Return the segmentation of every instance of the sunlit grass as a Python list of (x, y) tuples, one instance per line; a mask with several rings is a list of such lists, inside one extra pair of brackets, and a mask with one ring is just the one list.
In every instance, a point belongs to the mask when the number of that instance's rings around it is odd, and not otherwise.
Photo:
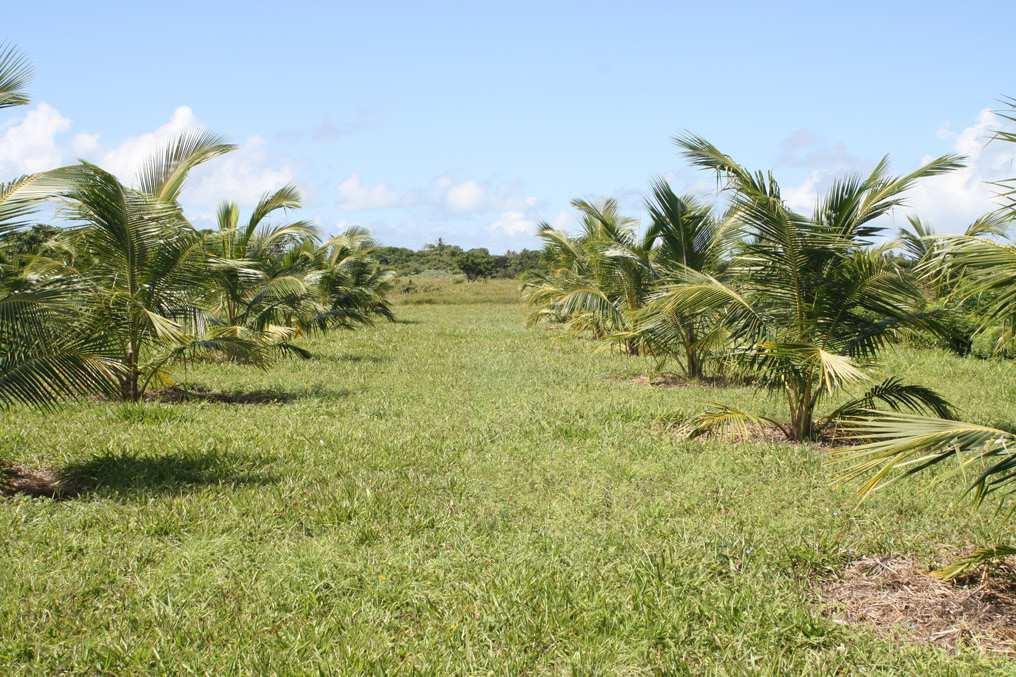
[[(222, 392), (268, 391), (287, 395), (284, 404), (152, 403), (139, 407), (87, 402), (50, 414), (5, 416), (0, 456), (28, 465), (57, 466), (73, 472), (84, 493), (65, 501), (21, 498), (0, 503), (0, 672), (51, 673), (401, 671), (497, 673), (590, 671), (621, 673), (728, 671), (956, 673), (1002, 665), (970, 652), (954, 657), (935, 650), (894, 644), (823, 618), (813, 601), (813, 583), (861, 554), (911, 553), (931, 563), (940, 544), (991, 543), (1008, 535), (1006, 521), (962, 503), (952, 507), (955, 485), (936, 486), (932, 476), (887, 490), (857, 510), (847, 488), (831, 486), (822, 451), (805, 446), (681, 441), (657, 423), (663, 418), (694, 415), (713, 399), (778, 416), (782, 405), (745, 388), (655, 388), (626, 382), (651, 368), (651, 362), (592, 350), (590, 343), (523, 326), (524, 307), (502, 304), (400, 305), (399, 322), (313, 340), (314, 360), (281, 362), (267, 372), (227, 365), (199, 365), (176, 374), (180, 380)], [(885, 371), (940, 388), (977, 421), (1016, 421), (1016, 374), (1010, 365), (922, 352), (889, 354)]]

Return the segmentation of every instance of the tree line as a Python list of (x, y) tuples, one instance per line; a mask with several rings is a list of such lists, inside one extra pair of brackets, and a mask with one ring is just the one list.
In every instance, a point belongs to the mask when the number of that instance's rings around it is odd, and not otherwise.
[(402, 275), (415, 275), (429, 273), (460, 274), (471, 280), (495, 278), (518, 278), (528, 274), (546, 270), (546, 262), (542, 251), (526, 249), (518, 251), (509, 250), (502, 254), (491, 254), (487, 248), (464, 249), (458, 246), (447, 244), (440, 238), (434, 243), (426, 244), (420, 251), (403, 247), (383, 246), (376, 249), (376, 256), (379, 261)]

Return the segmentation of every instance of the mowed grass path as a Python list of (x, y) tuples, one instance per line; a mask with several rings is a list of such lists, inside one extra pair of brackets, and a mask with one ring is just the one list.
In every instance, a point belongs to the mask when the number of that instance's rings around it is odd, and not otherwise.
[[(868, 671), (944, 673), (1013, 667), (970, 650), (959, 655), (880, 640), (867, 630), (842, 627), (823, 617), (814, 601), (813, 584), (861, 554), (912, 553), (932, 563), (939, 544), (991, 543), (1010, 534), (1003, 519), (953, 503), (954, 485), (934, 488), (932, 476), (888, 491), (856, 510), (849, 489), (833, 487), (820, 450), (784, 445), (681, 442), (657, 423), (663, 417), (692, 414), (714, 399), (778, 413), (778, 406), (747, 389), (658, 389), (625, 382), (651, 363), (597, 351), (592, 344), (524, 326), (520, 305), (400, 306), (400, 322), (314, 340), (315, 360), (282, 362), (266, 373), (234, 366), (202, 365), (179, 375), (184, 380), (222, 391), (269, 391), (292, 399), (276, 405), (148, 404), (141, 408), (89, 402), (45, 414), (19, 410), (3, 414), (1, 456), (26, 464), (69, 468), (79, 479), (83, 495), (63, 501), (24, 498), (0, 500), (0, 673), (277, 672), (606, 673), (794, 671), (816, 673)], [(926, 353), (903, 353), (888, 359), (894, 373), (942, 388), (979, 421), (1016, 421), (1014, 367)]]

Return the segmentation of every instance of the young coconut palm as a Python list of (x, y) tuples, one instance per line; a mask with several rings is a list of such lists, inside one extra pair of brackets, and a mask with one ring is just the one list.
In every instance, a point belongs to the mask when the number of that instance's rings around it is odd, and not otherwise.
[(727, 339), (719, 312), (706, 310), (690, 314), (672, 304), (671, 288), (684, 282), (685, 271), (694, 271), (718, 277), (722, 276), (734, 244), (739, 241), (740, 230), (735, 211), (730, 211), (718, 220), (711, 207), (689, 196), (679, 197), (668, 183), (661, 179), (653, 183), (653, 194), (646, 204), (652, 223), (645, 238), (652, 244), (649, 258), (654, 280), (654, 286), (639, 316), (635, 332), (653, 355), (675, 358), (683, 366), (686, 378), (699, 379), (703, 377), (706, 360), (715, 355)]
[[(78, 301), (82, 288), (75, 280), (59, 274), (41, 275), (27, 271), (19, 257), (8, 257), (14, 264), (0, 269), (0, 408), (19, 402), (44, 407), (57, 400), (90, 392), (109, 391), (115, 383), (117, 366), (93, 340), (94, 333), (84, 320)], [(26, 225), (25, 219), (48, 193), (38, 175), (22, 177), (0, 185), (0, 247), (6, 247), (7, 236)], [(27, 104), (29, 100), (24, 90), (31, 74), (29, 63), (13, 47), (0, 45), (0, 109)]]
[(396, 319), (392, 307), (387, 297), (393, 287), (396, 272), (381, 265), (373, 256), (377, 246), (367, 230), (357, 227), (351, 227), (329, 240), (318, 250), (319, 268), (308, 275), (308, 282), (316, 291), (319, 307), (313, 321), (320, 328), (334, 327), (349, 328), (361, 324), (370, 324), (376, 316), (392, 321)]
[[(964, 459), (962, 465), (978, 467), (977, 479), (971, 487), (978, 501), (1016, 481), (1016, 436), (1013, 432), (970, 423), (916, 416), (893, 415), (870, 411), (857, 411), (844, 426), (845, 434), (865, 444), (838, 451), (838, 457), (856, 464), (843, 475), (845, 479), (866, 479), (860, 492), (864, 496), (901, 473), (909, 475), (953, 457)], [(989, 299), (982, 307), (982, 328), (1002, 321), (1009, 322), (1016, 317), (1016, 244), (967, 235), (940, 238), (936, 243), (939, 254), (925, 265), (957, 280), (956, 294), (960, 300), (976, 297)]]
[[(976, 300), (961, 300), (956, 297), (956, 271), (941, 270), (937, 263), (942, 253), (942, 237), (916, 215), (908, 215), (908, 225), (899, 230), (897, 238), (898, 247), (903, 251), (906, 263), (914, 272), (925, 300), (925, 311), (937, 314), (941, 326), (945, 333), (944, 337), (938, 337), (934, 342), (960, 355), (968, 355), (972, 349), (979, 304)], [(980, 217), (968, 226), (963, 235), (969, 237), (1004, 237), (1008, 226), (1006, 217), (998, 212), (992, 212)], [(919, 343), (927, 340), (926, 332), (912, 332)]]
[(239, 208), (232, 202), (223, 203), (218, 210), (218, 229), (206, 236), (205, 250), (212, 261), (210, 320), (214, 324), (238, 328), (240, 334), (278, 350), (308, 357), (308, 353), (290, 342), (296, 333), (293, 328), (279, 323), (280, 314), (294, 311), (303, 301), (306, 289), (302, 281), (305, 266), (279, 265), (289, 252), (304, 242), (314, 242), (317, 237), (316, 229), (304, 220), (278, 225), (268, 224), (267, 219), (276, 213), (301, 207), (300, 196), (295, 186), (288, 185), (261, 198), (245, 224), (239, 225)]
[(14, 46), (0, 43), (0, 109), (29, 104), (29, 98), (24, 90), (32, 76), (32, 68), (28, 61)]
[(650, 257), (651, 241), (637, 238), (634, 230), (635, 220), (620, 215), (616, 201), (609, 199), (599, 205), (576, 199), (571, 203), (582, 215), (583, 235), (573, 238), (545, 223), (541, 225), (539, 236), (545, 241), (545, 255), (551, 263), (549, 273), (531, 278), (523, 288), (528, 302), (537, 308), (530, 318), (530, 322), (551, 321), (565, 323), (572, 331), (589, 332), (596, 338), (609, 338), (620, 343), (628, 354), (640, 353), (639, 339), (632, 333), (635, 315), (647, 298), (652, 280)]
[[(866, 410), (858, 412), (843, 425), (844, 433), (860, 445), (838, 450), (833, 457), (847, 468), (840, 477), (844, 481), (860, 482), (860, 494), (862, 498), (897, 478), (909, 476), (948, 460), (957, 460), (956, 469), (965, 477), (973, 470), (974, 479), (967, 489), (979, 504), (991, 495), (1006, 500), (1016, 486), (1016, 431), (931, 417), (895, 414)], [(925, 263), (928, 273), (954, 279), (959, 300), (980, 297), (984, 299), (981, 329), (1003, 321), (1011, 326), (1016, 315), (1016, 247), (1011, 243), (968, 234), (939, 238), (936, 242), (936, 254)], [(938, 572), (942, 578), (953, 578), (985, 562), (1016, 553), (1016, 547), (1003, 545), (981, 549)], [(1001, 196), (1004, 206), (995, 213), (1005, 222), (1016, 220), (1016, 178), (997, 183), (1006, 189)], [(1016, 133), (999, 131), (996, 139), (1016, 144)], [(1002, 116), (1016, 123), (1014, 115)]]
[(207, 134), (183, 134), (142, 167), (139, 189), (125, 187), (115, 176), (87, 162), (50, 173), (62, 186), (58, 193), (73, 224), (69, 235), (77, 255), (79, 274), (88, 287), (86, 302), (108, 352), (121, 364), (120, 391), (122, 399), (139, 401), (154, 379), (165, 379), (164, 367), (173, 360), (210, 351), (262, 362), (261, 346), (227, 326), (198, 333), (199, 304), (209, 287), (210, 265), (203, 248), (203, 236), (186, 221), (176, 201), (190, 169), (234, 148)]
[[(1016, 177), (1000, 181), (995, 184), (1000, 189), (999, 198), (1002, 203), (1000, 211), (1011, 219), (1016, 219)], [(1000, 117), (1010, 123), (1016, 123), (1016, 98), (1006, 97), (1003, 102), (1007, 108), (997, 113)], [(1016, 129), (1010, 128), (997, 130), (992, 140), (1008, 143), (1016, 143)]]
[[(812, 440), (831, 428), (844, 409), (821, 421), (815, 417), (820, 400), (868, 379), (863, 369), (902, 327), (934, 326), (918, 312), (922, 295), (902, 267), (881, 252), (870, 248), (871, 240), (883, 230), (874, 221), (903, 203), (903, 194), (918, 180), (960, 167), (959, 158), (943, 155), (906, 176), (889, 177), (885, 158), (865, 177), (846, 177), (835, 182), (810, 217), (794, 211), (782, 200), (779, 186), (772, 174), (750, 173), (707, 141), (690, 135), (675, 141), (694, 165), (713, 170), (723, 179), (747, 238), (730, 261), (727, 280), (686, 267), (661, 300), (681, 313), (722, 312), (735, 346), (730, 356), (735, 367), (759, 386), (780, 394), (787, 402), (789, 422), (777, 422), (721, 405), (694, 420), (693, 435), (726, 425), (765, 422), (779, 426), (791, 440)], [(887, 380), (869, 391), (853, 404), (878, 400), (892, 407), (916, 408), (947, 416), (951, 413), (947, 403), (929, 390)]]

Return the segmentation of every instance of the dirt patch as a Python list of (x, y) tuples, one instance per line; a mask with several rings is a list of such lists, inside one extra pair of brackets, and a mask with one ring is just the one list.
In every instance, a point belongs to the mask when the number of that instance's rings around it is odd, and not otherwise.
[(18, 465), (7, 465), (0, 468), (0, 495), (5, 496), (24, 495), (40, 497), (57, 498), (66, 497), (74, 493), (58, 471), (45, 468), (29, 468)]
[(269, 390), (260, 390), (236, 392), (225, 392), (215, 391), (197, 386), (186, 388), (170, 388), (146, 394), (146, 400), (168, 403), (197, 402), (208, 402), (228, 404), (258, 405), (288, 403), (296, 398), (292, 393)]
[(786, 433), (779, 427), (769, 424), (757, 424), (751, 423), (742, 427), (736, 426), (729, 426), (724, 430), (705, 435), (705, 437), (711, 437), (737, 443), (760, 443), (764, 442), (789, 443)]
[(984, 569), (953, 582), (943, 582), (929, 575), (928, 569), (905, 557), (865, 557), (850, 564), (837, 579), (824, 583), (819, 590), (827, 614), (840, 623), (867, 626), (879, 634), (911, 642), (936, 645), (954, 651), (965, 644), (990, 652), (1016, 654), (1016, 569), (1010, 561)]
[(821, 449), (832, 448), (843, 446), (843, 442), (832, 437), (823, 436), (817, 439), (804, 442), (791, 441), (783, 429), (773, 424), (765, 423), (746, 423), (742, 425), (729, 425), (725, 427), (708, 431), (696, 437), (691, 437), (695, 425), (689, 420), (661, 420), (658, 424), (659, 429), (685, 439), (705, 440), (710, 439), (733, 443), (765, 443), (804, 444)]
[(703, 377), (702, 379), (692, 380), (677, 374), (667, 373), (648, 375), (642, 375), (630, 378), (615, 379), (622, 382), (635, 385), (663, 388), (708, 387), (731, 387), (739, 384), (729, 379), (716, 376)]

